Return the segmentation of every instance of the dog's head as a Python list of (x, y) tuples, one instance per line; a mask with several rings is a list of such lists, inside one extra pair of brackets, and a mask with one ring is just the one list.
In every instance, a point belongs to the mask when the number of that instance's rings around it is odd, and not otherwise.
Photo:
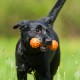
[(45, 50), (47, 47), (48, 44), (49, 46), (52, 42), (52, 40), (50, 34), (50, 33), (51, 19), (47, 18), (44, 19), (43, 19), (36, 21), (25, 21), (27, 20), (23, 21), (22, 21), (16, 24), (13, 28), (14, 29), (15, 29), (19, 28), (21, 33), (21, 39), (22, 39), (24, 43), (28, 45), (29, 44), (31, 39), (34, 38), (38, 38), (42, 44), (42, 46), (40, 48)]
[(58, 14), (66, 0), (57, 0), (56, 4), (55, 5), (50, 12), (47, 17), (37, 21), (22, 21), (17, 24), (13, 27), (14, 29), (19, 28), (21, 32), (21, 38), (25, 44), (30, 44), (30, 42), (31, 38), (35, 38), (34, 37), (39, 39), (42, 44), (41, 50), (42, 49), (46, 50), (46, 46), (51, 44), (52, 43), (51, 34), (52, 36), (51, 31), (52, 24), (54, 23), (54, 22)]

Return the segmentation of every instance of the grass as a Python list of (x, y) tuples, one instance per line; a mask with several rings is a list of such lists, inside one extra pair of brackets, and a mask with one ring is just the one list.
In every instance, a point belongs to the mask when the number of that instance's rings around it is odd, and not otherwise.
[[(70, 39), (65, 40), (64, 38), (63, 41), (62, 39), (60, 43), (61, 45), (61, 63), (56, 75), (55, 76), (55, 80), (80, 80), (80, 61), (79, 63), (80, 59), (80, 40), (78, 39), (74, 40)], [(16, 75), (15, 59), (15, 55), (14, 52), (15, 54), (15, 49), (16, 43), (18, 39), (16, 38), (12, 39), (4, 38), (0, 38), (0, 80), (17, 80)], [(28, 75), (28, 80), (34, 80), (33, 77), (34, 76)]]

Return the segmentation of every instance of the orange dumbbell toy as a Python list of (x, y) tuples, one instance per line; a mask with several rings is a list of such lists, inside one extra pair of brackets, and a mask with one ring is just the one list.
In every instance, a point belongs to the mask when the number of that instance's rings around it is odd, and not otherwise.
[(30, 41), (30, 46), (33, 48), (38, 48), (41, 44), (40, 40), (37, 38), (32, 38)]
[(56, 40), (52, 40), (52, 44), (50, 46), (49, 44), (49, 49), (52, 50), (56, 50), (58, 47), (58, 42)]

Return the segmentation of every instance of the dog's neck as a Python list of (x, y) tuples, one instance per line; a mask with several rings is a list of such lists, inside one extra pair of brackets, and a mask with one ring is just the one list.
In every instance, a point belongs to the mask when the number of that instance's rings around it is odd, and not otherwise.
[(25, 51), (28, 46), (29, 48), (29, 44), (24, 42), (24, 40), (22, 38), (20, 39), (23, 50), (24, 49)]

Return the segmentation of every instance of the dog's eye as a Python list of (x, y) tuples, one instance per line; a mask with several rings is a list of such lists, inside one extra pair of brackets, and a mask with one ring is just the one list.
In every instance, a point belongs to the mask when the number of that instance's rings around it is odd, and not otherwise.
[(40, 25), (38, 25), (35, 30), (35, 32), (40, 33), (41, 33), (42, 29), (42, 26)]
[(36, 28), (35, 32), (39, 32), (41, 30), (37, 29)]
[(36, 29), (41, 30), (42, 30), (42, 26), (40, 25), (39, 24), (36, 28)]
[(46, 29), (46, 32), (49, 33), (49, 31), (50, 30)]

